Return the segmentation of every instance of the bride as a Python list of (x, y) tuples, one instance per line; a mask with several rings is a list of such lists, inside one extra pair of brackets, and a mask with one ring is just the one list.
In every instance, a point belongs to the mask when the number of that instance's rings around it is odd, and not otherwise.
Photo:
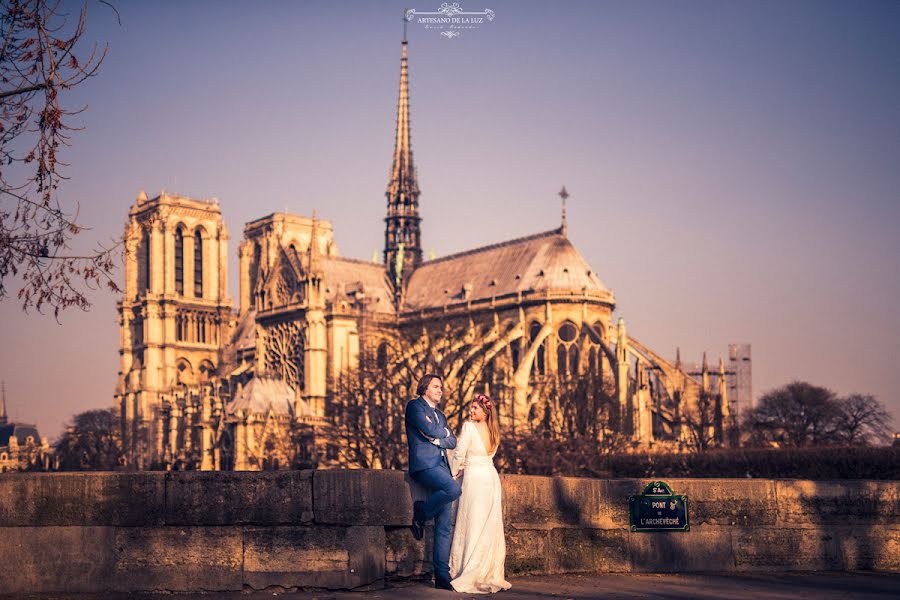
[(501, 486), (498, 474), (493, 464), (493, 458), (501, 439), (492, 401), (479, 393), (470, 404), (469, 419), (463, 425), (453, 457), (452, 469), (454, 477), (462, 477), (462, 493), (459, 502), (449, 564), (452, 588), (461, 593), (491, 593), (511, 588), (511, 584), (504, 579), (504, 567), (506, 550), (502, 519)]

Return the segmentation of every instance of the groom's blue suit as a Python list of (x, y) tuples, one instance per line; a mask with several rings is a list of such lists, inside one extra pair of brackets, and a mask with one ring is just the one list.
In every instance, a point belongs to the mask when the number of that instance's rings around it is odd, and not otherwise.
[[(407, 403), (405, 414), (405, 425), (409, 451), (409, 471), (412, 478), (431, 492), (424, 504), (424, 515), (426, 519), (435, 518), (433, 557), (435, 580), (449, 583), (449, 560), (452, 529), (450, 509), (452, 502), (460, 496), (460, 486), (451, 475), (447, 451), (456, 447), (456, 438), (450, 430), (446, 418), (441, 411), (431, 407), (421, 396)], [(431, 441), (436, 439), (437, 445)]]

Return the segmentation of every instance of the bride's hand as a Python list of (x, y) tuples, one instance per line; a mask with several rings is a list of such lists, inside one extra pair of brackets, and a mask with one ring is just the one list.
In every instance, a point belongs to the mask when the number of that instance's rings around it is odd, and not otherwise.
[(464, 473), (464, 469), (460, 469), (454, 477), (454, 479), (458, 480), (462, 478)]

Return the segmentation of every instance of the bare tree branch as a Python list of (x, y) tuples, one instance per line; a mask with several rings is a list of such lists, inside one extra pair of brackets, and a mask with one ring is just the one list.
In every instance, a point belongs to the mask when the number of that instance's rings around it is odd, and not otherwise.
[(61, 99), (68, 91), (96, 75), (108, 49), (95, 44), (83, 51), (88, 5), (83, 5), (74, 20), (70, 21), (60, 2), (51, 0), (5, 0), (0, 15), (0, 133), (0, 300), (7, 298), (9, 280), (16, 279), (20, 288), (16, 297), (24, 310), (51, 308), (57, 319), (61, 310), (71, 307), (87, 310), (90, 306), (86, 290), (104, 287), (116, 292), (120, 291), (112, 275), (122, 246), (118, 241), (108, 248), (100, 247), (88, 254), (68, 252), (70, 242), (86, 228), (78, 224), (78, 210), (67, 211), (60, 197), (60, 183), (66, 180), (61, 152), (71, 145), (72, 134), (80, 129), (69, 121), (84, 110), (65, 108)]

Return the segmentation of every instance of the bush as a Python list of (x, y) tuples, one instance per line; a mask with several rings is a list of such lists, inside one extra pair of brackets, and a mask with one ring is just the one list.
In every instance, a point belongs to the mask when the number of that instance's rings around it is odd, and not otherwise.
[(558, 441), (546, 439), (526, 438), (504, 441), (499, 450), (497, 464), (501, 472), (546, 476), (662, 478), (747, 478), (846, 479), (900, 479), (900, 448), (882, 447), (830, 447), (775, 449), (718, 449), (692, 453), (599, 454), (596, 443), (581, 440)]

